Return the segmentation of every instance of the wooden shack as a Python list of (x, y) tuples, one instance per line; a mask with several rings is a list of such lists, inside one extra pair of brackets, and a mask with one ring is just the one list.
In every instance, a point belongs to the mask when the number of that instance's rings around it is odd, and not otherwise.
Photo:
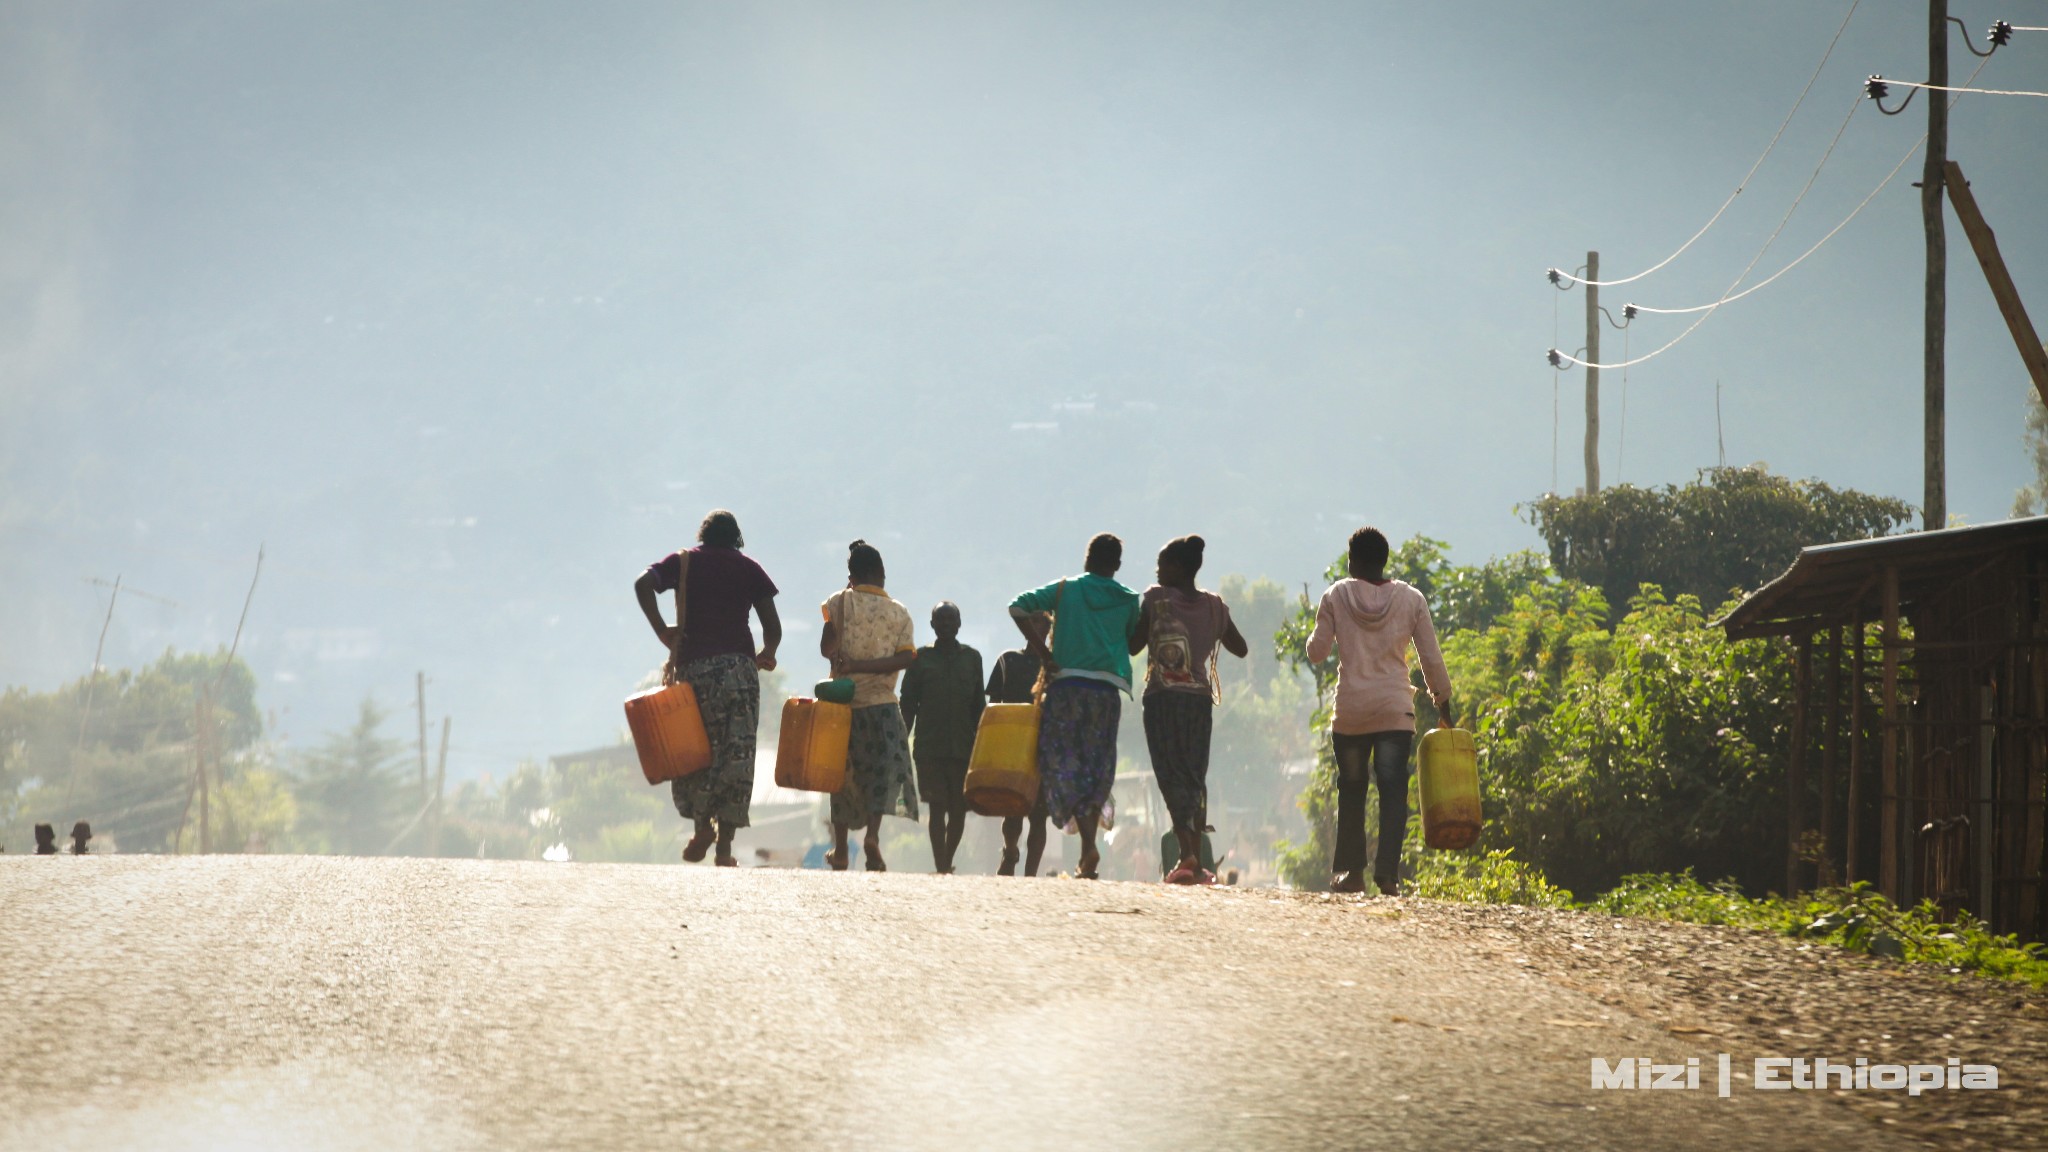
[(1720, 623), (1730, 638), (1788, 637), (1796, 654), (1787, 785), (1788, 891), (1818, 880), (1870, 880), (1896, 902), (1936, 901), (1949, 916), (1966, 910), (1999, 931), (2041, 940), (2048, 917), (2043, 879), (2044, 783), (2048, 783), (2048, 516), (1989, 524), (1806, 548), (1785, 573), (1747, 598)]

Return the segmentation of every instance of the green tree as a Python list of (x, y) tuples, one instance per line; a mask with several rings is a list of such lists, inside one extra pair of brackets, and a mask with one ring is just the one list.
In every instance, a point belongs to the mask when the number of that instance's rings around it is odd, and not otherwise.
[(1643, 584), (1655, 584), (1674, 596), (1692, 596), (1703, 604), (1719, 604), (1734, 590), (1753, 590), (1788, 568), (1801, 547), (1884, 535), (1909, 522), (1914, 509), (1903, 501), (1832, 487), (1817, 480), (1793, 481), (1756, 466), (1706, 469), (1689, 485), (1646, 489), (1622, 484), (1590, 495), (1546, 496), (1527, 506), (1532, 522), (1547, 542), (1552, 564), (1560, 575), (1600, 588), (1610, 604), (1626, 604)]
[(1509, 849), (1566, 888), (1582, 892), (1609, 888), (1629, 872), (1696, 869), (1761, 891), (1783, 875), (1783, 768), (1789, 745), (1790, 657), (1781, 641), (1729, 642), (1690, 595), (1668, 600), (1654, 587), (1643, 588), (1610, 634), (1606, 601), (1597, 589), (1568, 584), (1531, 589), (1488, 630), (1458, 632), (1446, 642), (1446, 660), (1481, 755), (1481, 777), (1487, 824), (1482, 846)]
[(367, 697), (361, 704), (357, 721), (347, 732), (331, 734), (319, 748), (302, 756), (293, 786), (302, 816), (301, 827), (311, 841), (329, 851), (350, 855), (376, 855), (384, 852), (409, 815), (411, 796), (400, 771), (406, 745), (401, 740), (381, 734), (388, 713)]
[[(1230, 610), (1233, 620), (1247, 639), (1274, 635), (1289, 614), (1290, 607), (1285, 587), (1270, 578), (1247, 579), (1244, 575), (1232, 574), (1225, 576), (1216, 590)], [(1268, 645), (1253, 642), (1248, 660), (1248, 678), (1256, 691), (1263, 693), (1274, 680), (1288, 670)]]
[(2048, 513), (2048, 411), (2037, 392), (2029, 389), (2025, 403), (2026, 415), (2023, 438), (2034, 472), (2034, 482), (2019, 489), (2015, 497), (2013, 512), (2014, 517), (2033, 516)]
[(82, 819), (92, 823), (97, 846), (158, 853), (174, 849), (180, 824), (190, 817), (194, 762), (192, 740), (199, 693), (211, 696), (216, 750), (224, 766), (247, 754), (262, 736), (262, 720), (255, 704), (255, 677), (239, 658), (229, 664), (225, 650), (210, 654), (167, 652), (155, 662), (139, 669), (102, 670), (42, 694), (12, 687), (0, 696), (0, 819), (0, 835), (10, 842), (25, 842), (31, 823), (69, 824)]

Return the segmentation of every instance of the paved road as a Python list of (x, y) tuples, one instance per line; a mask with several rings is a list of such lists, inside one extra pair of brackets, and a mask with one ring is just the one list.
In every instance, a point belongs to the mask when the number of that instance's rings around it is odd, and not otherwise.
[(1188, 1148), (1897, 1148), (1895, 1135), (1816, 1093), (1591, 1092), (1588, 1057), (1711, 1055), (1712, 1049), (1533, 973), (1495, 949), (1402, 922), (1395, 901), (1310, 901), (1275, 893), (1071, 881), (537, 863), (237, 857), (0, 859), (0, 1149), (119, 1148), (493, 1149), (624, 1148), (1184, 1149)]

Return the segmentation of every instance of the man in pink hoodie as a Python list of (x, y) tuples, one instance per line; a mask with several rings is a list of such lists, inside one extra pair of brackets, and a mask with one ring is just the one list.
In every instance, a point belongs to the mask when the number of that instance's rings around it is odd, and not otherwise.
[(1414, 690), (1409, 677), (1408, 653), (1411, 643), (1419, 657), (1427, 687), (1440, 714), (1448, 707), (1450, 685), (1424, 596), (1411, 585), (1384, 577), (1390, 548), (1384, 534), (1369, 526), (1355, 532), (1349, 540), (1348, 577), (1331, 586), (1322, 596), (1306, 654), (1319, 664), (1337, 649), (1340, 671), (1334, 708), (1333, 742), (1338, 771), (1339, 806), (1332, 891), (1365, 891), (1365, 808), (1369, 781), (1379, 788), (1381, 817), (1372, 877), (1382, 895), (1397, 895), (1400, 849), (1407, 829), (1409, 760), (1415, 733)]

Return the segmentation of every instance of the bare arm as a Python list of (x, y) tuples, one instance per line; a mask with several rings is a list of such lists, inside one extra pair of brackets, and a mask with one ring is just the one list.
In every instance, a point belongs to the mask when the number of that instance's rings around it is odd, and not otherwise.
[(1129, 654), (1135, 656), (1141, 653), (1149, 643), (1149, 638), (1151, 615), (1148, 604), (1141, 602), (1135, 626), (1128, 639)]
[(642, 571), (634, 584), (635, 593), (642, 611), (658, 639), (666, 649), (673, 649), (676, 638), (676, 629), (671, 627), (665, 622), (658, 601), (658, 594), (654, 588), (654, 579), (651, 571)]
[(1027, 652), (1043, 662), (1049, 673), (1057, 670), (1047, 646), (1048, 625), (1039, 614), (1021, 614), (1013, 608), (1012, 619), (1025, 639)]
[(754, 609), (761, 622), (763, 642), (761, 651), (756, 657), (757, 669), (764, 671), (773, 671), (777, 665), (776, 654), (784, 634), (772, 594), (755, 601)]
[(1227, 619), (1225, 631), (1221, 639), (1224, 649), (1235, 657), (1244, 658), (1248, 656), (1250, 646), (1238, 630), (1234, 619)]
[(836, 674), (876, 674), (893, 673), (908, 668), (916, 661), (917, 655), (914, 650), (906, 650), (887, 657), (865, 660), (838, 660), (833, 663)]

